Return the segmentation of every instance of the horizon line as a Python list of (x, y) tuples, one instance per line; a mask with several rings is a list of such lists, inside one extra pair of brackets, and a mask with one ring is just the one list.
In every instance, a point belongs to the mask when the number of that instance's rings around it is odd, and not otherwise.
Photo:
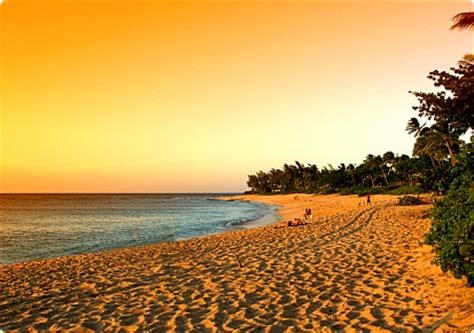
[(197, 194), (236, 194), (243, 193), (243, 191), (239, 192), (0, 192), (0, 195), (21, 194), (63, 194), (61, 195), (68, 194), (99, 194), (97, 195), (104, 194), (112, 195), (114, 194), (118, 195), (129, 194), (145, 194), (143, 195), (150, 194)]

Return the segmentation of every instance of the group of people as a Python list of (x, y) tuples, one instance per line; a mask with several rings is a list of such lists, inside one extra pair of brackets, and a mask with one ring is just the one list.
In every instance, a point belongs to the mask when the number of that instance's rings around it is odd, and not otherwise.
[(306, 208), (305, 211), (303, 219), (299, 218), (295, 218), (294, 220), (290, 220), (287, 222), (288, 226), (296, 226), (305, 225), (310, 222), (312, 222), (312, 217), (313, 219), (311, 208)]
[[(288, 226), (298, 226), (307, 224), (308, 222), (312, 222), (313, 217), (311, 208), (305, 208), (305, 211), (303, 219), (299, 218), (296, 218), (293, 220), (288, 221)], [(366, 199), (367, 205), (371, 205), (371, 198), (370, 194), (367, 194)], [(361, 205), (361, 203), (358, 204)]]

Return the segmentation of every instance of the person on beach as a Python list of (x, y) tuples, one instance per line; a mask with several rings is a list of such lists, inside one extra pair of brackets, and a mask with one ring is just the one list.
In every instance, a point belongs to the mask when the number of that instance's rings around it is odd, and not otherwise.
[(370, 194), (367, 194), (367, 205), (371, 205), (371, 199)]
[(310, 220), (312, 220), (312, 213), (311, 208), (306, 208), (305, 210), (304, 219), (305, 221)]

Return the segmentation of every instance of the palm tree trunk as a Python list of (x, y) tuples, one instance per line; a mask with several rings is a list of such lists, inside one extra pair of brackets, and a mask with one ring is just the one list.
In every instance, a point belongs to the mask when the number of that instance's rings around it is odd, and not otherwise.
[(433, 169), (437, 169), (437, 167), (434, 161), (435, 161), (430, 155), (429, 157), (431, 162), (433, 166)]
[(381, 172), (384, 179), (384, 181), (387, 187), (388, 187), (388, 184), (387, 177), (382, 167), (383, 166), (380, 166)]
[(454, 166), (456, 165), (456, 157), (454, 152), (452, 148), (450, 143), (449, 138), (445, 138), (445, 144), (448, 150), (450, 157), (451, 165)]

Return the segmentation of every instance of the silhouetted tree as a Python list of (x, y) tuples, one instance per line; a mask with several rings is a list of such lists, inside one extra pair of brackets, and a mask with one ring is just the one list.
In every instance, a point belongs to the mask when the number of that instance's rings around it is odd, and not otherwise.
[[(470, 63), (460, 63), (457, 68), (451, 68), (452, 73), (436, 70), (429, 73), (428, 78), (433, 81), (433, 85), (441, 90), (434, 92), (410, 92), (418, 99), (419, 105), (412, 108), (417, 111), (419, 117), (438, 122), (449, 124), (451, 133), (458, 137), (467, 132), (469, 128), (474, 129), (474, 65)], [(414, 121), (415, 118), (411, 118), (406, 129), (413, 132), (425, 127)]]

